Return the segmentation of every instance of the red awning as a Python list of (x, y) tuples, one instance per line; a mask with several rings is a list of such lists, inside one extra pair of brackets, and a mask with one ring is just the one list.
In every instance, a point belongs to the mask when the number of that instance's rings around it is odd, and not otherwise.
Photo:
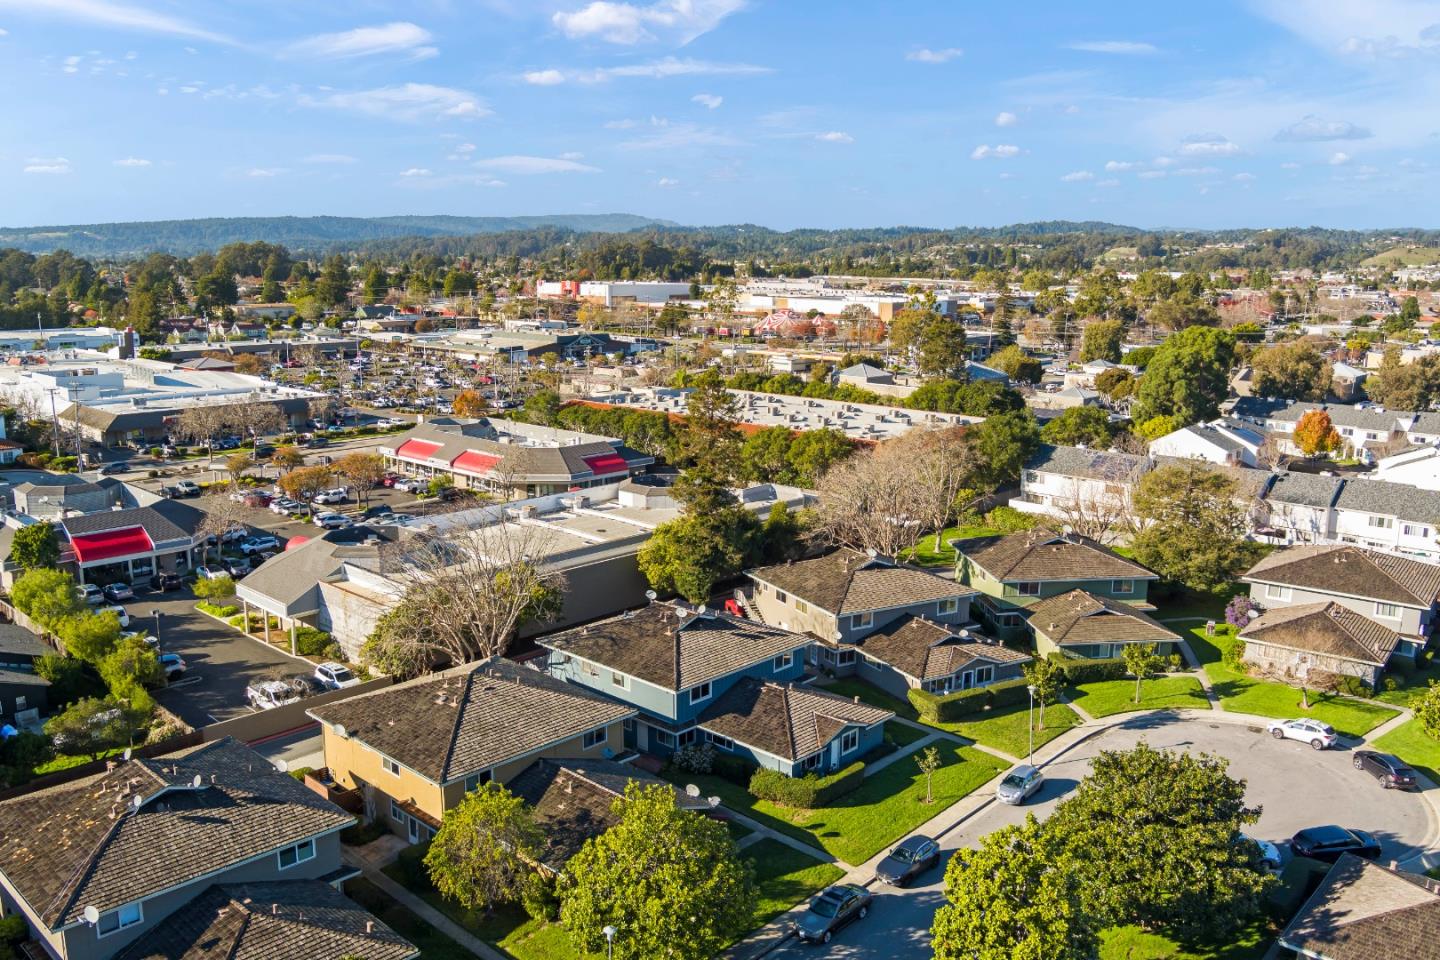
[(143, 528), (139, 526), (85, 535), (71, 536), (71, 544), (81, 564), (110, 560), (116, 558), (150, 553), (154, 552), (154, 544)]
[(453, 469), (476, 475), (483, 475), (500, 463), (502, 458), (473, 451), (466, 451), (454, 460), (451, 465)]
[(441, 444), (417, 439), (411, 439), (402, 444), (396, 452), (397, 457), (418, 462), (425, 462), (437, 451), (441, 449)]
[(602, 476), (617, 473), (627, 472), (628, 468), (626, 460), (620, 455), (612, 453), (583, 457), (584, 462), (588, 465), (595, 476)]

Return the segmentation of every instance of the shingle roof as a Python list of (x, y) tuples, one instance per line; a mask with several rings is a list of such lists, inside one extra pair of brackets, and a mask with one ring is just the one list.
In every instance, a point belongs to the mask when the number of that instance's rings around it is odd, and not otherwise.
[[(85, 905), (104, 912), (251, 858), (354, 823), (355, 818), (275, 768), (250, 748), (229, 738), (164, 757), (126, 762), (103, 774), (0, 802), (0, 870), (43, 921), (55, 928), (79, 918)], [(144, 799), (138, 810), (131, 804), (136, 795)]]
[(27, 656), (36, 658), (55, 652), (33, 632), (16, 624), (0, 624), (0, 654), (9, 654)]
[(1056, 643), (1062, 645), (1136, 641), (1160, 642), (1177, 641), (1180, 637), (1156, 621), (1123, 602), (1091, 594), (1082, 590), (1074, 590), (1041, 601), (1029, 607), (1029, 625), (1038, 633), (1042, 633)]
[(0, 684), (48, 687), (50, 682), (36, 674), (24, 671), (0, 669)]
[(1314, 474), (1291, 472), (1275, 474), (1263, 498), (1270, 502), (1325, 509), (1332, 507), (1344, 481), (1337, 477), (1327, 477)]
[[(619, 815), (611, 810), (615, 801), (623, 797), (629, 783), (669, 786), (666, 782), (650, 775), (636, 767), (611, 761), (542, 759), (528, 767), (507, 784), (508, 789), (531, 805), (537, 824), (545, 834), (546, 847), (541, 857), (543, 863), (552, 870), (558, 870), (578, 852), (587, 840), (602, 833), (619, 821)], [(709, 808), (703, 800), (695, 801), (676, 790), (677, 802), (686, 807)]]
[(680, 691), (719, 678), (810, 644), (808, 637), (762, 623), (709, 611), (703, 615), (678, 607), (659, 603), (610, 619), (537, 639), (538, 645), (603, 666), (667, 690)]
[(1256, 563), (1240, 578), (1246, 582), (1273, 583), (1326, 593), (1339, 594), (1427, 608), (1440, 598), (1440, 566), (1410, 558), (1348, 545), (1303, 545), (1276, 551)]
[(118, 954), (114, 960), (341, 960), (346, 956), (377, 960), (407, 960), (420, 954), (417, 948), (321, 879), (213, 885)]
[(123, 510), (114, 510), (67, 518), (59, 521), (70, 535), (86, 535), (141, 525), (153, 541), (158, 542), (193, 538), (205, 517), (201, 511), (186, 504), (166, 500), (147, 506)]
[(1030, 581), (1049, 580), (1157, 579), (1157, 575), (1141, 565), (1122, 557), (1096, 541), (1074, 534), (1064, 535), (1043, 528), (1007, 535), (952, 541), (957, 551), (997, 579)]
[(980, 660), (995, 664), (1023, 663), (1034, 659), (1029, 655), (994, 643), (980, 642), (968, 634), (962, 638), (955, 629), (916, 617), (907, 616), (898, 619), (866, 637), (858, 648), (863, 656), (886, 664), (914, 679), (921, 680), (950, 676), (970, 663)]
[(1069, 446), (1054, 446), (1041, 444), (1025, 464), (1025, 469), (1117, 483), (1132, 482), (1148, 469), (1149, 461), (1144, 456)]
[(898, 607), (918, 603), (970, 596), (976, 591), (931, 573), (847, 548), (841, 548), (816, 558), (760, 568), (747, 573), (754, 580), (761, 581), (832, 614), (838, 615)]
[(738, 682), (701, 714), (698, 723), (704, 729), (787, 760), (801, 759), (823, 748), (847, 726), (859, 724), (867, 727), (894, 717), (894, 713), (804, 685), (774, 683), (746, 677)]
[(343, 725), (348, 736), (438, 783), (447, 783), (634, 715), (634, 709), (536, 671), (496, 658), (402, 683), (385, 689), (324, 705), (308, 712), (323, 723)]
[(1271, 609), (1240, 631), (1241, 639), (1383, 667), (1399, 643), (1398, 632), (1334, 602), (1324, 602)]
[(1440, 492), (1425, 490), (1409, 485), (1377, 480), (1350, 480), (1345, 483), (1336, 502), (1336, 508), (1397, 517), (1403, 520), (1440, 526)]
[(1396, 958), (1434, 957), (1440, 940), (1440, 884), (1346, 854), (1328, 872), (1325, 879), (1278, 938), (1283, 947), (1332, 960), (1392, 960)]

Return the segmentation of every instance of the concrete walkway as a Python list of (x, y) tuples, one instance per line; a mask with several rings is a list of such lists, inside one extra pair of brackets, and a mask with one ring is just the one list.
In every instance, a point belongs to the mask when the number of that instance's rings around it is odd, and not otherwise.
[(360, 869), (363, 877), (432, 927), (451, 939), (464, 949), (483, 960), (509, 960), (504, 954), (479, 939), (436, 909), (373, 866), (371, 861), (355, 855), (351, 848), (343, 848), (342, 859), (349, 865)]

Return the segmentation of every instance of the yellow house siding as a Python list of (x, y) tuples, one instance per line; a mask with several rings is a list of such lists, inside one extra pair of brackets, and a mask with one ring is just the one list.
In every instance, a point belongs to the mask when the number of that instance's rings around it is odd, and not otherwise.
[[(382, 792), (388, 797), (413, 804), (438, 820), (444, 813), (444, 796), (440, 786), (402, 765), (397, 776), (384, 770), (381, 764), (381, 754), (353, 738), (342, 738), (326, 725), (322, 725), (324, 732), (324, 747), (327, 766), (336, 782), (348, 788), (360, 788), (367, 783)], [(377, 808), (377, 815), (388, 816), (388, 803), (385, 810)]]

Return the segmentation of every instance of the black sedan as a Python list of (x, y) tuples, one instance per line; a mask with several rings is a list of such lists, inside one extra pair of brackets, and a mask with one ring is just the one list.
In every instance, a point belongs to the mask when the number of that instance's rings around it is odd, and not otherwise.
[(819, 943), (829, 943), (834, 933), (849, 923), (867, 915), (872, 898), (868, 890), (858, 884), (839, 884), (828, 888), (811, 900), (808, 910), (794, 923), (795, 934), (801, 939)]
[(1350, 853), (1365, 859), (1378, 860), (1381, 854), (1380, 842), (1368, 832), (1329, 825), (1303, 829), (1291, 839), (1289, 846), (1293, 855), (1333, 864), (1345, 853)]
[(1392, 755), (1369, 750), (1359, 750), (1354, 753), (1353, 762), (1355, 768), (1369, 773), (1377, 779), (1385, 789), (1415, 789), (1419, 786), (1415, 771), (1398, 758)]
[(180, 589), (183, 585), (183, 581), (177, 574), (171, 573), (161, 573), (156, 576), (152, 582), (155, 589), (160, 592), (168, 592)]
[(917, 835), (907, 839), (891, 850), (888, 856), (876, 866), (876, 879), (884, 883), (896, 886), (905, 886), (922, 874), (939, 864), (941, 853), (937, 842), (925, 836)]

